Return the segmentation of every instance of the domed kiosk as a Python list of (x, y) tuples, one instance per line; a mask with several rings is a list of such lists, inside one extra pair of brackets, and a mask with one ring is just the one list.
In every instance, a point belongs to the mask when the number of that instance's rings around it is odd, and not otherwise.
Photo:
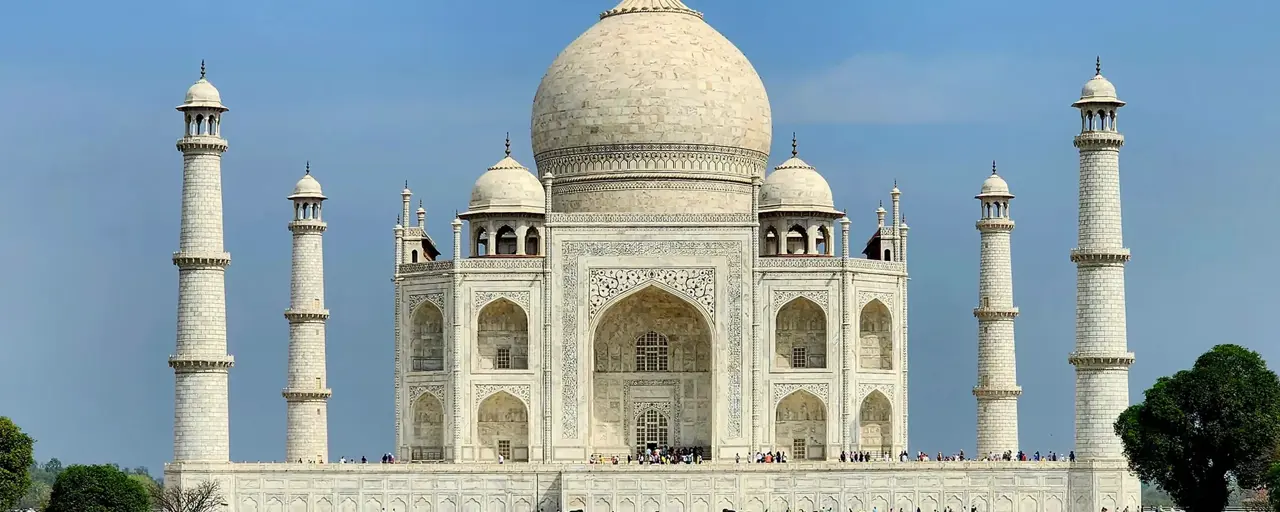
[(535, 96), (532, 117), (532, 144), (539, 173), (553, 173), (552, 208), (558, 212), (750, 213), (751, 209), (751, 179), (764, 176), (771, 140), (771, 111), (764, 85), (750, 62), (735, 46), (680, 0), (626, 0), (600, 15), (600, 20), (562, 51), (543, 77)]

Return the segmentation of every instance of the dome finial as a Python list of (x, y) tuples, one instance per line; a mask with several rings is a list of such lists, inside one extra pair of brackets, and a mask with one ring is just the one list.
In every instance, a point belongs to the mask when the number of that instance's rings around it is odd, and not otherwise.
[(509, 132), (506, 133), (505, 146), (505, 156), (510, 157), (511, 153), (511, 148), (510, 150), (511, 145), (510, 141)]
[(992, 169), (992, 174), (993, 176), (997, 174), (996, 160), (993, 160)]
[(797, 147), (798, 145), (796, 135), (793, 131), (792, 146), (792, 156), (793, 158), (798, 156), (798, 151)]
[(206, 60), (202, 59), (200, 69), (200, 79), (205, 79), (206, 75), (206, 70), (205, 61)]
[(1100, 56), (1096, 56), (1095, 67), (1095, 76), (1101, 76), (1101, 69)]
[(310, 170), (309, 161), (310, 160), (306, 161), (305, 172), (306, 176), (310, 174)]

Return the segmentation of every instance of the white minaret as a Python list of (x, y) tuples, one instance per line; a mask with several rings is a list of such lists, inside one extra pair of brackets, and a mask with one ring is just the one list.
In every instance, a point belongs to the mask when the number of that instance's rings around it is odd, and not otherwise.
[(293, 217), (289, 225), (293, 240), (290, 308), (284, 313), (289, 322), (289, 338), (287, 384), (282, 393), (287, 403), (286, 460), (323, 463), (328, 461), (327, 402), (332, 393), (326, 383), (326, 321), (329, 315), (324, 303), (323, 234), (327, 227), (322, 215), (324, 197), (320, 184), (311, 176), (308, 162), (305, 174), (297, 183), (290, 198), (293, 205)]
[(184, 103), (176, 108), (184, 115), (184, 135), (176, 144), (183, 155), (183, 189), (179, 248), (171, 258), (179, 270), (176, 340), (176, 351), (168, 360), (175, 373), (174, 462), (196, 461), (229, 462), (228, 373), (234, 360), (227, 352), (225, 290), (225, 270), (230, 262), (230, 254), (224, 251), (221, 182), (221, 158), (228, 146), (220, 134), (221, 115), (228, 110), (221, 102), (218, 90), (205, 79), (205, 69), (202, 61), (200, 77), (187, 91)]
[(981, 203), (981, 215), (975, 225), (981, 236), (979, 287), (979, 304), (972, 312), (978, 321), (978, 381), (972, 391), (977, 400), (977, 457), (1008, 452), (1016, 453), (1019, 449), (1018, 434), (1018, 398), (1022, 392), (1016, 381), (1015, 333), (1014, 321), (1019, 312), (1013, 302), (1010, 239), (1014, 224), (1009, 215), (1009, 201), (1014, 198), (1005, 181), (997, 173), (994, 161), (992, 173), (983, 183), (980, 194), (975, 197)]
[(1077, 267), (1076, 317), (1076, 345), (1068, 360), (1076, 368), (1075, 409), (1075, 454), (1078, 460), (1123, 460), (1123, 447), (1112, 425), (1129, 404), (1128, 370), (1135, 357), (1127, 348), (1124, 266), (1131, 256), (1123, 244), (1118, 154), (1125, 138), (1116, 129), (1116, 112), (1124, 103), (1117, 98), (1115, 87), (1101, 75), (1099, 58), (1095, 76), (1084, 85), (1080, 99), (1072, 104), (1081, 112), (1081, 133), (1074, 138), (1074, 144), (1079, 150), (1079, 195), (1078, 246), (1069, 255)]

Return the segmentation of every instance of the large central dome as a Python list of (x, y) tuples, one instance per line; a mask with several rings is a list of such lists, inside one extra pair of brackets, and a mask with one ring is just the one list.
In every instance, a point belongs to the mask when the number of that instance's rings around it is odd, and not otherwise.
[(746, 213), (751, 210), (751, 178), (764, 175), (771, 139), (771, 112), (763, 82), (741, 51), (680, 0), (626, 0), (600, 15), (601, 20), (571, 43), (550, 66), (536, 93), (532, 117), (532, 140), (538, 171), (555, 175), (552, 193), (553, 210), (563, 212)]

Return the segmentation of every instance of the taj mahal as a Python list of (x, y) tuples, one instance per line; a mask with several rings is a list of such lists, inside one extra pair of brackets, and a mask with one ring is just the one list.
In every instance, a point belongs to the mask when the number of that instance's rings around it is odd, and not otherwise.
[[(323, 239), (328, 196), (308, 168), (291, 193), (292, 270), (287, 369), (282, 398), (288, 414), (282, 463), (230, 462), (228, 382), (235, 360), (227, 353), (225, 274), (231, 258), (223, 245), (221, 158), (229, 146), (220, 129), (227, 107), (203, 70), (179, 107), (186, 129), (176, 144), (184, 159), (180, 243), (172, 258), (179, 275), (176, 350), (168, 361), (175, 374), (174, 457), (164, 470), (167, 484), (218, 482), (232, 510), (248, 512), (710, 511), (1139, 512), (1140, 490), (1110, 424), (1129, 405), (1124, 273), (1129, 254), (1122, 240), (1118, 153), (1124, 141), (1115, 121), (1122, 102), (1099, 66), (1072, 105), (1079, 113), (1079, 237), (1068, 258), (1077, 268), (1076, 344), (1062, 355), (1076, 370), (1074, 460), (1032, 461), (972, 460), (1020, 448), (1011, 254), (1013, 192), (993, 166), (990, 175), (975, 173), (975, 238), (981, 250), (974, 310), (979, 375), (975, 385), (977, 455), (958, 461), (899, 461), (908, 443), (908, 226), (900, 213), (904, 194), (895, 182), (875, 214), (846, 216), (819, 170), (804, 161), (793, 137), (790, 157), (768, 170), (773, 135), (770, 101), (760, 77), (743, 53), (681, 0), (621, 0), (551, 62), (534, 96), (530, 128), (536, 172), (506, 154), (476, 179), (467, 210), (451, 219), (452, 243), (442, 245), (428, 235), (426, 214), (406, 182), (394, 236), (395, 380), (395, 464), (338, 464), (330, 458), (328, 435)], [(702, 464), (588, 464), (593, 457), (621, 457), (668, 445), (697, 450)], [(750, 453), (785, 452), (786, 464), (747, 464)], [(839, 461), (848, 452), (871, 453), (877, 461), (853, 464)]]

